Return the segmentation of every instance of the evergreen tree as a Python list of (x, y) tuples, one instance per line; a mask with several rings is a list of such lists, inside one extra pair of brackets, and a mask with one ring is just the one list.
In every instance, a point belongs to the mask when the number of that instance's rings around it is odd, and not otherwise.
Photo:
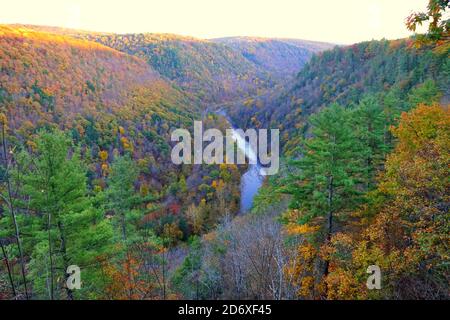
[(435, 103), (438, 103), (440, 99), (441, 93), (439, 89), (434, 81), (429, 79), (423, 83), (412, 90), (408, 96), (408, 102), (410, 108), (415, 108), (420, 104), (431, 105)]
[(137, 181), (139, 175), (139, 171), (134, 161), (128, 156), (123, 156), (115, 159), (111, 167), (111, 172), (108, 178), (108, 188), (106, 191), (108, 209), (114, 211), (114, 221), (120, 230), (121, 238), (124, 242), (127, 242), (128, 238), (135, 233), (129, 229), (134, 227), (129, 223), (136, 218), (137, 212), (133, 210), (138, 204), (142, 202), (142, 198), (137, 193), (135, 189), (135, 184)]
[[(60, 290), (65, 289), (67, 299), (74, 299), (74, 292), (64, 285), (69, 276), (66, 272), (69, 265), (90, 266), (101, 255), (107, 252), (112, 234), (111, 227), (101, 211), (93, 208), (87, 196), (86, 175), (86, 170), (79, 157), (79, 152), (71, 147), (71, 143), (63, 133), (59, 131), (47, 132), (42, 130), (35, 141), (36, 150), (27, 156), (30, 170), (24, 175), (24, 196), (29, 199), (29, 207), (39, 218), (35, 227), (35, 245), (32, 252), (30, 264), (31, 274), (34, 280), (34, 292), (42, 297), (47, 290), (49, 299), (54, 299), (61, 296)], [(88, 270), (84, 270), (83, 275), (88, 276)], [(84, 292), (89, 291), (87, 287)]]
[[(303, 157), (292, 164), (299, 169), (299, 174), (291, 174), (287, 181), (287, 187), (283, 190), (293, 195), (291, 206), (299, 209), (302, 213), (301, 224), (312, 222), (313, 218), (321, 216), (326, 218), (324, 243), (328, 242), (334, 230), (334, 219), (336, 214), (352, 208), (359, 200), (358, 186), (362, 169), (361, 159), (361, 150), (350, 124), (350, 112), (335, 103), (311, 118), (312, 130), (313, 137), (305, 142)], [(328, 275), (328, 262), (325, 260), (323, 274)]]
[(388, 92), (382, 99), (383, 110), (384, 118), (384, 144), (389, 151), (392, 147), (393, 141), (393, 136), (391, 132), (391, 126), (396, 125), (400, 116), (402, 112), (407, 110), (407, 106), (405, 102), (400, 89), (398, 86), (393, 86)]
[(375, 185), (376, 174), (382, 167), (387, 150), (387, 146), (384, 140), (385, 132), (385, 125), (386, 117), (376, 97), (372, 96), (365, 96), (354, 111), (352, 116), (352, 120), (355, 130), (355, 138), (357, 139), (357, 143), (361, 144), (361, 154), (365, 169), (364, 182), (367, 190), (372, 190)]
[(182, 293), (185, 299), (193, 299), (197, 300), (201, 298), (204, 290), (205, 290), (204, 286), (201, 281), (202, 255), (202, 244), (199, 237), (193, 237), (189, 247), (189, 253), (181, 265), (176, 271), (172, 279), (172, 282), (177, 290)]
[[(0, 239), (3, 258), (7, 267), (8, 277), (10, 284), (13, 297), (16, 298), (17, 294), (12, 268), (10, 267), (8, 254), (6, 246), (3, 243), (3, 237), (7, 235), (13, 235), (14, 238), (20, 264), (22, 282), (24, 287), (24, 295), (26, 299), (29, 299), (25, 267), (25, 261), (17, 214), (15, 206), (15, 201), (12, 184), (11, 173), (14, 170), (13, 165), (13, 160), (9, 157), (14, 154), (13, 149), (8, 150), (6, 134), (7, 128), (7, 117), (2, 113), (0, 113), (0, 122), (1, 144), (0, 155), (1, 153), (0, 182), (5, 185), (5, 193), (0, 195), (1, 200), (5, 205), (5, 213), (10, 213), (5, 220), (0, 214), (0, 221), (7, 222), (7, 228), (4, 228), (6, 232), (0, 232)], [(9, 233), (9, 227), (13, 227), (14, 231)]]

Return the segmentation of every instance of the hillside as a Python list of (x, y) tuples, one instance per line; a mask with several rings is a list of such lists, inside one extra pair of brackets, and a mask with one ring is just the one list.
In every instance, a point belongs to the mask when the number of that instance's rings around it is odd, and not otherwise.
[(204, 103), (221, 103), (246, 96), (253, 95), (273, 85), (269, 73), (255, 65), (237, 52), (226, 46), (206, 40), (169, 34), (113, 34), (82, 31), (54, 27), (38, 26), (27, 26), (27, 27), (97, 42), (115, 49), (141, 58), (164, 77), (183, 90), (193, 94)]
[(243, 57), (228, 47), (205, 40), (170, 35), (148, 34), (132, 34), (128, 35), (114, 35), (90, 36), (86, 37), (121, 51), (138, 56), (144, 59), (163, 76), (173, 81), (183, 89), (195, 94), (204, 102), (214, 102), (218, 103), (231, 100), (244, 95), (251, 95), (256, 94), (258, 90), (270, 86), (271, 82), (269, 75), (265, 71), (258, 68)]
[[(0, 26), (0, 48), (3, 59), (1, 61), (2, 91), (2, 99), (16, 104), (22, 108), (31, 107), (30, 111), (43, 116), (48, 113), (55, 117), (64, 116), (64, 121), (69, 122), (75, 114), (92, 112), (94, 115), (123, 112), (125, 108), (139, 108), (130, 100), (135, 90), (145, 90), (148, 98), (147, 106), (154, 111), (164, 113), (168, 110), (160, 109), (165, 102), (179, 109), (177, 113), (186, 116), (191, 113), (194, 106), (193, 101), (161, 78), (159, 74), (141, 60), (96, 43), (53, 34), (44, 33), (22, 28), (16, 29), (6, 26)], [(166, 116), (172, 120), (177, 118), (169, 111)]]
[[(7, 115), (8, 126), (12, 136), (20, 141), (29, 141), (41, 128), (54, 127), (71, 132), (76, 141), (86, 146), (96, 158), (101, 149), (112, 154), (114, 150), (121, 152), (131, 151), (136, 158), (165, 160), (160, 162), (161, 168), (171, 161), (167, 157), (171, 126), (189, 125), (195, 116), (200, 116), (200, 110), (196, 101), (170, 84), (142, 60), (96, 43), (64, 36), (34, 31), (29, 29), (0, 26), (0, 92), (1, 112)], [(152, 179), (164, 181), (163, 176), (159, 174)]]
[[(192, 129), (194, 119), (202, 119), (202, 106), (197, 98), (175, 86), (142, 59), (92, 41), (58, 33), (39, 31), (25, 27), (0, 25), (0, 124), (2, 165), (0, 172), (0, 240), (12, 258), (19, 235), (26, 245), (20, 253), (26, 260), (11, 259), (14, 269), (10, 282), (20, 283), (16, 288), (21, 298), (36, 297), (58, 299), (64, 296), (89, 298), (100, 289), (104, 295), (110, 286), (99, 278), (99, 272), (121, 274), (123, 261), (129, 261), (123, 250), (125, 245), (140, 253), (139, 245), (161, 253), (161, 242), (166, 248), (171, 248), (195, 235), (200, 235), (214, 227), (224, 214), (236, 214), (239, 210), (240, 172), (237, 166), (216, 165), (178, 166), (171, 161), (171, 133), (178, 128)], [(95, 287), (87, 287), (75, 293), (64, 289), (64, 273), (70, 260), (86, 266), (83, 271), (86, 278), (96, 282)], [(204, 126), (225, 128), (228, 124), (221, 118), (210, 116), (204, 120)], [(16, 235), (12, 227), (10, 213), (18, 215), (25, 234)], [(9, 296), (5, 291), (6, 275), (2, 269), (0, 273), (0, 298)], [(19, 265), (27, 264), (27, 278), (19, 278)], [(55, 267), (46, 268), (48, 256), (55, 258)], [(130, 297), (127, 291), (124, 296), (115, 289), (114, 297)], [(153, 297), (159, 297), (160, 291), (151, 287)], [(4, 201), (6, 191), (15, 202)], [(51, 245), (58, 249), (41, 250)], [(174, 237), (169, 243), (167, 236)]]
[(415, 89), (426, 83), (436, 87), (443, 98), (448, 97), (450, 86), (449, 82), (450, 66), (448, 58), (449, 48), (445, 46), (433, 51), (428, 48), (417, 49), (412, 46), (412, 40), (387, 41), (366, 42), (344, 47), (338, 47), (315, 55), (304, 67), (287, 87), (280, 92), (273, 92), (247, 101), (234, 107), (231, 113), (234, 119), (242, 126), (274, 126), (284, 130), (283, 142), (287, 142), (290, 138), (302, 136), (308, 128), (306, 121), (308, 116), (335, 102), (344, 105), (355, 104), (365, 95), (374, 93), (382, 102), (385, 97), (394, 97), (402, 104), (398, 107), (403, 110), (407, 110), (414, 105), (409, 103), (408, 95)]
[(316, 53), (332, 48), (333, 44), (293, 39), (272, 39), (244, 37), (235, 37), (206, 40), (170, 34), (118, 34), (102, 33), (43, 26), (24, 26), (32, 29), (65, 35), (97, 42), (123, 52), (140, 57), (165, 78), (172, 81), (175, 85), (199, 98), (205, 104), (220, 104), (259, 95), (279, 84), (284, 83), (298, 72), (311, 57)]
[(314, 54), (331, 48), (335, 45), (325, 43), (293, 39), (279, 39), (248, 37), (228, 37), (224, 38), (211, 39), (213, 42), (220, 43), (230, 47), (243, 55), (247, 59), (271, 73), (272, 75), (281, 80), (286, 80), (298, 73)]

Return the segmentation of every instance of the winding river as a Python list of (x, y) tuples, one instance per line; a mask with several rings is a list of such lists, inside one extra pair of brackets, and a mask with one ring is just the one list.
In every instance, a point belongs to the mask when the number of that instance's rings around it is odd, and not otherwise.
[(248, 212), (252, 207), (254, 198), (258, 191), (262, 185), (264, 180), (264, 168), (261, 167), (258, 162), (257, 150), (254, 150), (250, 144), (245, 139), (242, 135), (241, 135), (233, 127), (233, 137), (239, 150), (244, 153), (249, 160), (252, 160), (248, 162), (257, 163), (255, 164), (249, 164), (248, 169), (241, 177), (241, 207), (240, 214), (244, 214)]

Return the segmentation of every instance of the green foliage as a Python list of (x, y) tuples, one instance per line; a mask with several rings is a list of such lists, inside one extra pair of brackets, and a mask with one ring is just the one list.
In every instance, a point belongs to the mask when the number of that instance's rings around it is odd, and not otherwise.
[(114, 222), (117, 227), (118, 233), (121, 234), (123, 241), (127, 241), (129, 237), (135, 235), (133, 224), (140, 215), (139, 212), (133, 209), (143, 201), (139, 194), (136, 193), (135, 186), (139, 173), (135, 163), (127, 156), (123, 156), (115, 159), (111, 167), (111, 172), (108, 179), (108, 188), (106, 191), (106, 204), (108, 209), (114, 211)]
[(364, 169), (365, 171), (364, 178), (367, 190), (374, 188), (377, 171), (382, 168), (389, 146), (386, 140), (389, 133), (390, 125), (392, 125), (386, 117), (384, 111), (378, 101), (374, 96), (365, 96), (357, 107), (353, 112), (352, 120), (355, 131), (354, 144), (361, 144), (362, 150), (361, 156), (364, 163)]
[[(386, 40), (364, 42), (348, 46), (342, 46), (314, 55), (299, 73), (294, 81), (280, 92), (256, 98), (251, 107), (245, 107), (240, 105), (232, 110), (231, 115), (233, 120), (243, 128), (258, 123), (263, 127), (280, 127), (284, 133), (280, 138), (286, 152), (292, 152), (298, 144), (298, 136), (308, 133), (309, 128), (306, 121), (309, 116), (324, 107), (334, 103), (345, 105), (357, 104), (365, 95), (375, 95), (381, 105), (386, 100), (393, 108), (393, 101), (388, 100), (395, 98), (395, 106), (398, 110), (407, 111), (416, 106), (418, 102), (438, 101), (440, 97), (439, 93), (449, 96), (448, 75), (448, 48), (433, 51), (427, 48), (415, 48), (411, 46), (412, 39), (390, 41)], [(414, 97), (409, 97), (411, 90), (418, 90)], [(422, 95), (421, 90), (425, 91)]]
[(358, 144), (350, 123), (350, 112), (341, 106), (334, 104), (311, 118), (313, 138), (305, 141), (302, 159), (293, 162), (294, 167), (298, 168), (297, 173), (289, 176), (284, 191), (292, 195), (291, 207), (300, 209), (304, 214), (301, 223), (307, 223), (314, 217), (348, 209), (357, 204), (359, 197), (357, 186), (360, 181), (362, 168), (361, 157), (362, 147)]
[[(29, 168), (21, 179), (24, 185), (22, 197), (29, 200), (28, 205), (35, 214), (34, 221), (31, 229), (33, 233), (30, 267), (30, 279), (33, 279), (33, 290), (34, 294), (43, 298), (63, 298), (64, 281), (67, 277), (65, 271), (69, 265), (77, 265), (83, 267), (83, 276), (94, 280), (99, 274), (99, 269), (91, 266), (101, 256), (107, 254), (110, 250), (112, 231), (110, 223), (105, 219), (102, 211), (93, 208), (87, 195), (86, 170), (79, 158), (79, 153), (74, 148), (69, 154), (70, 143), (65, 134), (59, 131), (48, 132), (40, 131), (35, 141), (36, 150), (22, 159), (22, 166), (26, 164)], [(89, 297), (92, 288), (100, 289), (99, 283), (94, 281), (86, 288), (76, 294), (79, 297)], [(73, 298), (74, 293), (65, 289), (67, 298)]]
[(441, 96), (441, 92), (436, 85), (434, 81), (429, 79), (422, 84), (413, 89), (408, 96), (408, 101), (411, 106), (416, 106), (421, 104), (431, 105), (440, 101)]
[(202, 245), (199, 237), (190, 238), (189, 253), (180, 266), (173, 275), (172, 280), (175, 290), (181, 293), (184, 299), (193, 299), (197, 300), (204, 297), (206, 289), (201, 281), (202, 255)]

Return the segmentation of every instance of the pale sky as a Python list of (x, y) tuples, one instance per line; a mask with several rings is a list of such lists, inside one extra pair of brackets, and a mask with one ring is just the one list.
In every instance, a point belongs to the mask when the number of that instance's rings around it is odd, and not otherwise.
[(423, 11), (426, 7), (428, 0), (0, 0), (0, 23), (18, 23), (57, 26), (95, 31), (122, 33), (150, 32), (157, 33), (172, 33), (203, 38), (209, 38), (229, 36), (251, 36), (296, 38), (346, 44), (381, 38), (393, 39), (405, 37), (411, 34), (404, 25), (405, 18), (413, 11)]

